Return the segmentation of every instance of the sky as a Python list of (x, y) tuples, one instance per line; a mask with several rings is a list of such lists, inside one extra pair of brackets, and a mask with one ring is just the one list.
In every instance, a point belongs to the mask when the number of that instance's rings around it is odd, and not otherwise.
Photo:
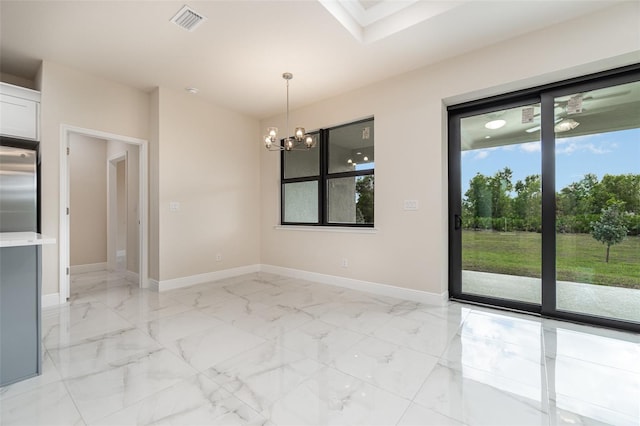
[[(556, 191), (582, 179), (586, 173), (594, 173), (600, 181), (605, 174), (640, 174), (640, 128), (620, 131), (558, 139), (556, 141)], [(513, 184), (529, 175), (540, 174), (541, 164), (540, 141), (522, 144), (466, 151), (462, 153), (461, 167), (462, 179), (462, 197), (469, 187), (469, 182), (478, 171), (486, 176), (491, 176), (508, 166), (513, 172)]]

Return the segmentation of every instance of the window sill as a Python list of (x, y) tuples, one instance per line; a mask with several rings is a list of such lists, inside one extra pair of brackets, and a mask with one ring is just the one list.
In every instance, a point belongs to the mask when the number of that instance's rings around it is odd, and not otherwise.
[(293, 231), (325, 232), (343, 233), (364, 234), (376, 234), (379, 230), (377, 228), (353, 227), (331, 226), (308, 226), (286, 225), (276, 225), (272, 228), (276, 230)]

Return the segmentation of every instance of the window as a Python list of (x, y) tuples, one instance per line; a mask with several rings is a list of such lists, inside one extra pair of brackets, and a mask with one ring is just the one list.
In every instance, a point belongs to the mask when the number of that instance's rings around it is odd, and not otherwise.
[(299, 151), (282, 151), (281, 174), (281, 223), (287, 225), (315, 225), (372, 227), (374, 223), (374, 120), (372, 118), (340, 126), (320, 130), (312, 134), (319, 142), (315, 149)]

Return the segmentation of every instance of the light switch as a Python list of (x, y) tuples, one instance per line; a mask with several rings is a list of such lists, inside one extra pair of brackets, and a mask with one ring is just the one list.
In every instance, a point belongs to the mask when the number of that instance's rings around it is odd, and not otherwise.
[(410, 211), (414, 211), (419, 209), (419, 205), (418, 200), (404, 200), (404, 210)]
[(178, 202), (170, 202), (169, 208), (170, 206), (170, 211), (176, 211), (180, 210), (180, 203)]

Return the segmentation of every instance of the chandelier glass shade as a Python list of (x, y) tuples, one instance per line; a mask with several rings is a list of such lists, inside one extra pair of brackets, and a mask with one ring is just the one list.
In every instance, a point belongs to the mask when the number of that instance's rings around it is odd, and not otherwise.
[[(293, 133), (293, 137), (287, 136), (283, 141), (282, 145), (278, 144), (278, 127), (267, 127), (267, 133), (263, 138), (266, 149), (272, 151), (279, 151), (283, 150), (287, 151), (296, 150), (307, 150), (316, 147), (316, 139), (311, 135), (307, 135), (304, 127), (296, 127)], [(288, 133), (289, 125), (289, 82), (294, 76), (290, 73), (284, 72), (281, 77), (286, 81), (286, 93), (287, 97), (286, 114), (286, 130)]]

